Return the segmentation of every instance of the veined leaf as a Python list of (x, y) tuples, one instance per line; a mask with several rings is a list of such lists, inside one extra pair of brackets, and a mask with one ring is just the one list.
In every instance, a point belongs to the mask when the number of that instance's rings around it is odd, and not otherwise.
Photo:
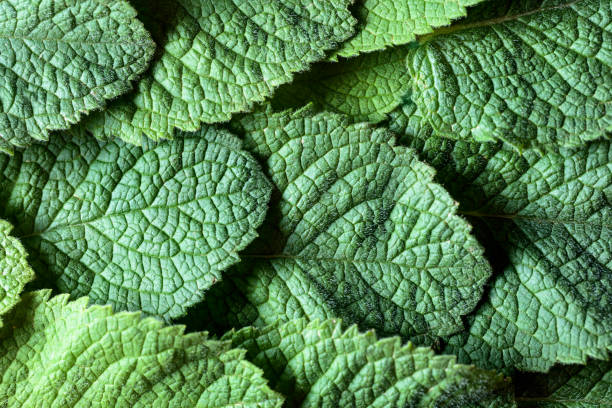
[(239, 260), (237, 253), (256, 236), (255, 230), (264, 220), (271, 188), (259, 166), (249, 154), (242, 150), (240, 141), (227, 132), (208, 127), (195, 134), (183, 134), (172, 142), (154, 143), (146, 140), (140, 148), (120, 141), (104, 142), (74, 134), (59, 135), (46, 145), (35, 145), (11, 158), (0, 155), (0, 215), (14, 222), (17, 235), (32, 256), (32, 264), (42, 282), (74, 296), (88, 295), (94, 303), (109, 303), (121, 310), (138, 310), (167, 319), (181, 315), (188, 306), (201, 300), (204, 291), (218, 280), (222, 271)]
[[(588, 356), (605, 359), (612, 345), (612, 316), (608, 307), (612, 300), (612, 155), (609, 142), (594, 142), (579, 149), (563, 149), (542, 155), (530, 150), (521, 155), (509, 148), (494, 144), (485, 145), (447, 140), (439, 143), (416, 141), (428, 150), (423, 156), (440, 169), (441, 180), (461, 203), (460, 212), (469, 215), (477, 234), (486, 238), (497, 273), (483, 302), (469, 319), (470, 331), (451, 337), (446, 352), (457, 354), (461, 362), (470, 362), (488, 368), (546, 371), (555, 363), (584, 363)], [(402, 127), (396, 122), (390, 128), (398, 130)]]
[(373, 332), (359, 333), (355, 325), (343, 332), (340, 322), (334, 320), (306, 322), (303, 318), (285, 323), (259, 328), (248, 327), (224, 337), (233, 340), (233, 346), (248, 349), (247, 358), (263, 369), (273, 388), (287, 396), (288, 405), (296, 407), (486, 407), (513, 407), (511, 390), (508, 382), (500, 375), (474, 367), (456, 364), (454, 356), (435, 356), (432, 350), (427, 348), (416, 348), (409, 343), (403, 346), (397, 337), (378, 340)]
[(138, 313), (111, 313), (110, 307), (94, 306), (86, 309), (87, 298), (67, 303), (68, 297), (63, 295), (49, 299), (49, 290), (24, 295), (19, 305), (7, 317), (7, 324), (0, 332), (0, 405), (11, 407), (141, 407), (160, 406), (213, 407), (234, 406), (281, 407), (282, 398), (268, 388), (260, 370), (244, 359), (244, 351), (232, 349), (229, 341), (208, 340), (206, 333), (184, 334), (181, 326), (163, 327), (160, 321), (152, 318), (142, 319)]
[(554, 151), (559, 145), (579, 146), (589, 141), (606, 137), (606, 131), (612, 130), (612, 13), (610, 0), (515, 0), (510, 2), (488, 2), (476, 8), (465, 23), (442, 29), (422, 40), (423, 44), (412, 51), (407, 60), (415, 102), (437, 134), (446, 137), (470, 141), (489, 141), (502, 140), (520, 149), (529, 146), (541, 146)]
[(346, 7), (352, 0), (256, 0), (252, 1), (230, 0), (163, 0), (150, 1), (138, 0), (135, 4), (161, 48), (158, 57), (136, 91), (113, 104), (108, 110), (92, 117), (86, 124), (87, 129), (100, 138), (116, 136), (133, 143), (140, 142), (142, 133), (153, 139), (172, 137), (174, 127), (186, 130), (197, 130), (203, 123), (214, 123), (228, 121), (232, 114), (250, 109), (254, 103), (263, 101), (277, 86), (292, 81), (294, 73), (306, 70), (311, 63), (325, 58), (327, 51), (333, 49), (352, 34), (355, 21)]
[(416, 36), (431, 33), (433, 28), (449, 25), (452, 20), (466, 16), (466, 8), (484, 0), (358, 0), (357, 5), (353, 8), (359, 23), (356, 28), (357, 34), (344, 44), (334, 55), (345, 57), (354, 56), (363, 52), (369, 52), (383, 49), (393, 45), (405, 44), (415, 40)]
[(455, 214), (456, 204), (440, 186), (432, 182), (433, 170), (417, 160), (412, 151), (395, 145), (390, 132), (364, 124), (350, 124), (347, 117), (329, 113), (315, 114), (305, 109), (297, 112), (261, 113), (246, 116), (240, 122), (248, 147), (266, 159), (271, 179), (279, 192), (269, 225), (272, 230), (262, 234), (259, 247), (249, 249), (250, 270), (224, 281), (208, 298), (208, 319), (220, 319), (219, 324), (234, 325), (273, 323), (278, 319), (342, 317), (349, 323), (409, 337), (453, 333), (462, 327), (460, 318), (476, 305), (491, 271), (479, 245), (471, 235), (469, 225)]
[(356, 121), (378, 122), (385, 119), (386, 115), (402, 103), (402, 98), (409, 89), (409, 79), (405, 73), (405, 59), (410, 47), (399, 47), (333, 63), (326, 62), (315, 65), (311, 70), (297, 77), (294, 81), (279, 88), (272, 99), (272, 105), (277, 111), (289, 108), (299, 108), (312, 101), (320, 109), (349, 115)]
[(516, 375), (516, 391), (519, 407), (528, 408), (603, 408), (612, 404), (612, 362), (592, 361), (585, 366), (562, 366), (552, 369), (548, 374), (534, 374), (524, 373)]
[(7, 222), (0, 219), (0, 328), (3, 324), (1, 316), (8, 312), (19, 300), (19, 296), (26, 284), (34, 278), (34, 274), (26, 259), (27, 255), (25, 250), (18, 240), (9, 235), (13, 227)]
[(107, 101), (131, 90), (130, 82), (138, 77), (146, 69), (154, 51), (155, 46), (148, 33), (136, 18), (136, 13), (127, 1), (91, 0), (43, 0), (39, 1), (17, 0), (2, 0), (0, 6), (0, 151), (12, 152), (14, 146), (27, 146), (35, 140), (46, 140), (50, 130), (66, 129), (80, 119), (82, 115), (104, 106)]

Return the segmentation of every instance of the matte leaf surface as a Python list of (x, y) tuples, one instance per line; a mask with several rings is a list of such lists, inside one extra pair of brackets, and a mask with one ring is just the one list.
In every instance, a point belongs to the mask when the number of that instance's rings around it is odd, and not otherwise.
[[(440, 179), (461, 203), (460, 212), (468, 216), (485, 242), (491, 259), (495, 260), (496, 275), (484, 300), (469, 321), (469, 332), (451, 338), (446, 352), (458, 354), (461, 362), (472, 362), (482, 367), (546, 371), (555, 363), (584, 363), (588, 356), (606, 360), (612, 344), (612, 317), (609, 307), (612, 301), (612, 154), (609, 142), (594, 142), (580, 149), (566, 149), (541, 155), (530, 150), (521, 155), (499, 144), (480, 144), (446, 140), (435, 142), (436, 137), (429, 137), (426, 142), (417, 135), (415, 145), (425, 149), (424, 158), (440, 169)], [(397, 119), (390, 127), (398, 132), (402, 127)], [(418, 122), (418, 113), (412, 120)]]
[(348, 10), (349, 0), (258, 0), (252, 1), (230, 0), (200, 1), (188, 0), (152, 1), (138, 0), (135, 4), (160, 47), (159, 56), (135, 92), (114, 103), (108, 110), (93, 117), (86, 123), (87, 129), (100, 138), (118, 136), (127, 141), (139, 142), (143, 133), (153, 139), (172, 137), (174, 127), (186, 130), (196, 130), (204, 123), (228, 122), (233, 113), (248, 111), (254, 103), (264, 101), (279, 85), (292, 81), (294, 73), (306, 70), (311, 63), (325, 58), (327, 51), (333, 49), (352, 34), (355, 21)]
[(519, 407), (524, 408), (603, 408), (612, 405), (612, 362), (592, 361), (585, 366), (561, 366), (553, 369), (547, 374), (519, 374), (516, 378), (516, 391)]
[(402, 345), (398, 337), (378, 340), (373, 332), (359, 333), (355, 325), (344, 332), (339, 322), (334, 320), (306, 322), (303, 318), (280, 324), (259, 328), (248, 327), (225, 336), (233, 341), (233, 346), (247, 349), (247, 358), (263, 369), (273, 388), (287, 396), (288, 405), (298, 407), (479, 407), (494, 406), (500, 408), (513, 406), (509, 384), (501, 375), (474, 367), (456, 364), (454, 356), (435, 356), (432, 350), (427, 348), (417, 348), (410, 344)]
[(482, 256), (482, 250), (470, 233), (470, 226), (455, 214), (456, 204), (440, 186), (432, 182), (433, 170), (417, 160), (413, 152), (395, 145), (390, 132), (364, 124), (350, 124), (347, 117), (326, 113), (313, 115), (307, 108), (301, 111), (272, 114), (260, 113), (247, 116), (241, 121), (247, 147), (266, 159), (270, 177), (278, 190), (268, 229), (262, 236), (259, 246), (249, 249), (249, 271), (233, 275), (233, 282), (224, 282), (209, 295), (209, 318), (233, 325), (272, 323), (278, 319), (341, 317), (349, 323), (405, 336), (424, 336), (453, 333), (462, 327), (460, 317), (472, 310), (482, 293), (482, 287), (490, 273), (490, 267)]
[(39, 1), (17, 0), (2, 0), (0, 5), (0, 151), (11, 152), (15, 146), (27, 146), (35, 140), (46, 140), (50, 130), (66, 129), (87, 113), (105, 106), (107, 101), (129, 91), (132, 87), (131, 83), (147, 68), (153, 54), (155, 46), (148, 33), (136, 18), (136, 13), (127, 1), (91, 0), (45, 0)]
[(559, 145), (579, 146), (589, 141), (606, 137), (606, 132), (612, 129), (612, 14), (610, 0), (517, 0), (509, 2), (488, 2), (474, 10), (466, 22), (440, 30), (422, 40), (422, 46), (413, 50), (407, 60), (415, 102), (436, 133), (442, 136), (469, 141), (489, 141), (502, 140), (518, 148), (541, 146), (554, 151)]
[(433, 28), (448, 25), (452, 20), (466, 16), (466, 7), (482, 2), (482, 0), (358, 0), (354, 10), (358, 20), (357, 34), (344, 44), (335, 54), (344, 57), (349, 57), (364, 52), (369, 52), (383, 49), (395, 45), (405, 44), (415, 40), (416, 36), (431, 33)]
[(0, 405), (11, 407), (152, 407), (281, 407), (282, 397), (269, 389), (260, 370), (244, 359), (244, 351), (232, 349), (229, 341), (208, 340), (206, 333), (183, 334), (183, 328), (179, 326), (164, 327), (160, 321), (152, 318), (142, 319), (138, 313), (111, 313), (110, 307), (97, 306), (86, 308), (87, 298), (67, 303), (68, 297), (63, 295), (49, 299), (49, 291), (25, 294), (19, 307), (7, 316), (8, 323), (0, 332)]
[(10, 236), (13, 226), (0, 218), (0, 328), (3, 324), (1, 316), (8, 312), (19, 300), (19, 296), (26, 284), (34, 278), (34, 274), (27, 261), (27, 255), (25, 250), (18, 240)]
[(11, 158), (0, 155), (0, 215), (14, 222), (17, 234), (32, 256), (32, 263), (43, 286), (51, 286), (75, 296), (88, 295), (93, 303), (110, 303), (120, 310), (138, 310), (167, 319), (183, 314), (185, 308), (201, 299), (205, 290), (219, 279), (222, 271), (239, 260), (237, 253), (256, 236), (255, 230), (264, 219), (271, 187), (256, 161), (242, 149), (240, 141), (227, 132), (208, 127), (195, 134), (183, 134), (175, 140), (156, 144), (146, 140), (140, 148), (120, 141), (102, 142), (90, 137), (69, 134), (59, 135), (46, 145), (35, 145)]

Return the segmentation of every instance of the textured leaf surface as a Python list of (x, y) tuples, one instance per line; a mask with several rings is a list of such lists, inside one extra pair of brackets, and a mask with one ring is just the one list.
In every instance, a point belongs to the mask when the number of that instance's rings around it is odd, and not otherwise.
[[(10, 310), (19, 300), (19, 296), (26, 284), (34, 278), (34, 274), (26, 259), (27, 255), (25, 250), (18, 240), (9, 235), (13, 227), (7, 222), (0, 219), (0, 317)], [(0, 328), (3, 324), (2, 319), (0, 318)]]
[(612, 14), (610, 0), (516, 0), (509, 2), (488, 2), (474, 10), (467, 22), (442, 30), (427, 38), (422, 46), (412, 51), (407, 60), (415, 101), (437, 134), (457, 139), (483, 141), (503, 140), (517, 147), (538, 146), (554, 149), (559, 145), (578, 146), (588, 141), (604, 137), (606, 130), (612, 129)]
[(433, 28), (448, 25), (452, 20), (466, 16), (466, 7), (482, 2), (482, 0), (368, 0), (359, 0), (354, 9), (358, 22), (356, 35), (348, 41), (337, 51), (336, 55), (347, 57), (353, 56), (363, 52), (369, 52), (383, 49), (393, 45), (405, 44), (415, 40), (416, 36), (431, 33)]
[(161, 48), (158, 58), (135, 92), (114, 103), (109, 110), (92, 117), (85, 126), (97, 136), (102, 138), (117, 136), (132, 142), (139, 142), (143, 133), (154, 139), (172, 137), (174, 126), (184, 130), (197, 130), (202, 122), (215, 123), (229, 120), (232, 114), (250, 109), (255, 102), (261, 102), (280, 85), (291, 81), (295, 72), (306, 70), (312, 62), (324, 59), (327, 51), (334, 48), (352, 34), (355, 21), (348, 10), (349, 0), (263, 0), (247, 1), (235, 0), (195, 1), (191, 0), (151, 1), (140, 0), (134, 3)]
[(77, 122), (83, 114), (104, 106), (107, 99), (115, 98), (131, 89), (130, 81), (134, 80), (146, 69), (154, 51), (155, 46), (148, 33), (136, 18), (136, 14), (127, 1), (89, 0), (46, 0), (38, 1), (16, 0), (2, 0), (0, 4), (0, 47), (2, 51), (0, 59), (0, 150), (11, 151), (14, 146), (26, 146), (37, 140), (47, 140), (49, 130), (67, 129), (71, 124)]
[(401, 104), (403, 95), (409, 90), (409, 79), (405, 72), (405, 60), (409, 47), (402, 47), (387, 50), (333, 63), (327, 62), (315, 65), (312, 70), (297, 77), (292, 83), (280, 87), (272, 99), (272, 106), (278, 110), (301, 107), (312, 101), (319, 109), (350, 115), (355, 121), (378, 122), (385, 119), (387, 114)]
[(278, 191), (270, 223), (277, 231), (264, 233), (259, 248), (252, 248), (247, 256), (256, 260), (244, 274), (234, 276), (234, 282), (223, 282), (209, 297), (208, 319), (218, 319), (221, 324), (237, 325), (271, 323), (279, 319), (341, 317), (348, 322), (375, 329), (382, 333), (398, 333), (405, 336), (424, 336), (453, 333), (462, 327), (460, 316), (469, 312), (479, 299), (490, 269), (476, 240), (470, 236), (468, 224), (454, 214), (456, 205), (442, 188), (432, 182), (432, 169), (419, 162), (412, 151), (395, 146), (389, 132), (363, 124), (350, 124), (347, 117), (327, 113), (314, 115), (308, 110), (273, 114), (261, 113), (245, 117), (241, 122), (248, 147), (266, 159), (271, 178)]
[(280, 407), (282, 398), (268, 388), (260, 370), (244, 359), (244, 351), (232, 349), (230, 342), (209, 340), (204, 332), (184, 335), (181, 326), (163, 327), (160, 321), (150, 318), (141, 320), (138, 313), (111, 313), (110, 308), (97, 306), (86, 308), (87, 298), (68, 303), (68, 297), (64, 295), (49, 299), (49, 291), (26, 294), (17, 308), (7, 316), (8, 324), (0, 332), (0, 405), (11, 407), (151, 407), (233, 407), (237, 406)]
[[(451, 194), (461, 202), (461, 212), (469, 217), (488, 246), (497, 274), (485, 299), (471, 318), (469, 333), (452, 337), (446, 352), (458, 354), (462, 362), (469, 361), (483, 367), (545, 371), (557, 362), (570, 363), (584, 363), (587, 356), (605, 359), (612, 344), (612, 316), (609, 311), (612, 300), (612, 152), (609, 142), (594, 142), (582, 148), (538, 155), (532, 150), (520, 155), (510, 148), (499, 145), (458, 142), (449, 140), (433, 142), (431, 136), (425, 143), (417, 136), (412, 139), (427, 150), (423, 157), (439, 168), (442, 182), (452, 190)], [(398, 131), (409, 121), (405, 120), (402, 125), (396, 120), (391, 128)], [(418, 114), (412, 121), (418, 123)]]
[(547, 374), (517, 374), (516, 387), (517, 400), (520, 408), (602, 408), (612, 406), (612, 362), (592, 361), (586, 366), (561, 366), (553, 369)]
[(432, 350), (427, 348), (416, 348), (410, 344), (402, 345), (398, 337), (377, 340), (373, 332), (359, 333), (355, 325), (343, 332), (340, 323), (334, 320), (306, 322), (303, 318), (285, 323), (261, 328), (248, 327), (225, 337), (233, 339), (233, 346), (247, 349), (247, 358), (263, 369), (273, 388), (287, 396), (288, 405), (308, 407), (485, 407), (493, 403), (498, 407), (512, 407), (509, 383), (502, 376), (470, 366), (456, 364), (454, 356), (435, 356)]
[(120, 142), (101, 142), (89, 137), (67, 134), (56, 137), (47, 145), (36, 145), (12, 157), (0, 156), (0, 215), (14, 222), (17, 234), (32, 256), (32, 264), (42, 282), (75, 296), (88, 295), (94, 303), (110, 303), (120, 310), (139, 310), (168, 319), (182, 314), (186, 307), (202, 299), (204, 291), (220, 278), (220, 272), (238, 261), (237, 253), (256, 236), (255, 230), (263, 221), (271, 188), (259, 166), (251, 156), (242, 150), (239, 140), (227, 132), (208, 127), (195, 134), (185, 134), (173, 141), (156, 144), (147, 140), (141, 148)]

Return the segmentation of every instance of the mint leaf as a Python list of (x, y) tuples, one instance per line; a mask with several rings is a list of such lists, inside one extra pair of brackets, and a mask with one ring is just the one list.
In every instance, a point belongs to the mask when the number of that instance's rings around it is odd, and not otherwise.
[[(0, 317), (9, 311), (19, 300), (19, 296), (26, 284), (34, 278), (34, 274), (26, 259), (27, 255), (25, 250), (18, 240), (9, 235), (14, 227), (7, 222), (0, 219)], [(3, 324), (2, 319), (0, 318), (0, 328)]]
[(340, 322), (334, 320), (307, 322), (303, 318), (285, 323), (259, 328), (247, 327), (224, 337), (232, 340), (233, 346), (247, 349), (248, 359), (263, 369), (273, 388), (287, 396), (288, 405), (299, 407), (488, 407), (513, 407), (509, 383), (500, 375), (474, 367), (456, 364), (454, 356), (435, 356), (430, 348), (416, 348), (410, 343), (402, 345), (398, 337), (378, 340), (373, 332), (359, 333), (355, 325), (343, 332)]
[(530, 408), (595, 408), (609, 406), (612, 399), (612, 362), (592, 361), (585, 366), (562, 366), (554, 368), (546, 375), (525, 373), (517, 375), (516, 391), (519, 407)]
[(148, 33), (136, 18), (136, 13), (127, 1), (71, 0), (62, 1), (54, 0), (31, 1), (23, 0), (5, 0), (0, 3), (0, 47), (3, 53), (0, 62), (0, 151), (12, 152), (14, 147), (26, 146), (37, 140), (46, 140), (50, 130), (66, 129), (88, 112), (104, 107), (106, 100), (114, 98), (130, 90), (131, 84), (147, 67), (154, 51), (155, 46)]
[[(542, 155), (530, 150), (520, 155), (510, 148), (495, 144), (481, 144), (447, 140), (440, 142), (423, 141), (422, 136), (428, 133), (422, 130), (412, 138), (427, 151), (422, 155), (440, 170), (441, 180), (461, 203), (460, 212), (468, 216), (486, 243), (497, 273), (481, 305), (469, 319), (470, 331), (451, 337), (446, 352), (458, 354), (461, 362), (472, 362), (483, 367), (509, 370), (513, 368), (532, 371), (546, 371), (555, 363), (584, 363), (588, 356), (606, 360), (612, 343), (612, 317), (609, 312), (609, 305), (612, 300), (612, 225), (612, 152), (609, 142), (595, 142), (579, 149), (562, 149)], [(402, 126), (397, 120), (391, 128), (399, 131)], [(418, 123), (418, 114), (411, 123)]]
[(339, 317), (363, 327), (374, 328), (379, 332), (424, 337), (455, 332), (462, 327), (460, 318), (475, 306), (490, 272), (479, 245), (470, 234), (470, 226), (455, 214), (456, 204), (440, 186), (432, 182), (433, 170), (417, 160), (412, 151), (395, 145), (390, 133), (363, 123), (350, 125), (348, 117), (329, 113), (313, 114), (308, 108), (299, 111), (277, 113), (263, 112), (246, 116), (239, 123), (245, 136), (245, 145), (266, 160), (270, 178), (278, 190), (268, 226), (258, 244), (248, 251), (246, 271), (232, 276), (233, 282), (224, 282), (207, 296), (207, 322), (214, 319), (225, 325), (261, 324), (298, 317), (318, 318)]
[(405, 59), (410, 47), (402, 47), (387, 50), (333, 63), (326, 62), (315, 65), (311, 70), (297, 77), (294, 81), (279, 88), (272, 99), (272, 106), (277, 110), (302, 107), (310, 102), (315, 103), (318, 109), (350, 115), (356, 121), (380, 122), (385, 119), (387, 114), (401, 104), (403, 95), (409, 90), (409, 80), (405, 73)]
[(200, 300), (204, 291), (220, 279), (221, 272), (239, 260), (237, 253), (256, 236), (255, 229), (263, 222), (270, 193), (270, 185), (255, 160), (241, 148), (240, 141), (227, 132), (208, 127), (195, 134), (181, 134), (172, 142), (154, 143), (145, 139), (141, 148), (119, 141), (103, 142), (76, 134), (60, 134), (47, 145), (35, 145), (11, 158), (0, 155), (0, 215), (14, 222), (17, 235), (32, 256), (32, 263), (43, 286), (49, 285), (74, 296), (88, 295), (93, 303), (110, 303), (120, 310), (138, 310), (167, 319), (182, 315), (186, 308)]
[(509, 3), (489, 2), (474, 10), (467, 22), (441, 30), (421, 40), (423, 44), (412, 51), (407, 60), (415, 102), (436, 133), (445, 137), (480, 142), (502, 140), (520, 149), (532, 146), (542, 146), (553, 151), (558, 145), (579, 146), (589, 141), (607, 137), (605, 132), (612, 129), (612, 67), (610, 5), (607, 0), (517, 0)]
[(400, 1), (390, 0), (359, 0), (354, 10), (358, 20), (357, 34), (344, 44), (334, 55), (345, 57), (355, 56), (360, 53), (380, 50), (393, 45), (406, 44), (415, 40), (416, 36), (431, 33), (433, 28), (448, 25), (452, 20), (466, 16), (466, 8), (484, 0), (404, 0)]
[(197, 130), (203, 123), (214, 123), (228, 121), (234, 113), (247, 111), (270, 95), (281, 84), (291, 82), (294, 73), (306, 70), (311, 63), (325, 58), (327, 51), (333, 49), (352, 34), (355, 22), (347, 8), (351, 0), (318, 0), (252, 1), (222, 0), (194, 2), (188, 0), (152, 1), (139, 0), (135, 4), (160, 47), (159, 55), (135, 92), (114, 103), (107, 111), (97, 114), (86, 123), (86, 128), (99, 138), (118, 136), (129, 142), (138, 143), (142, 134), (154, 139), (172, 137), (174, 127), (186, 130)]
[(205, 407), (236, 406), (281, 407), (282, 398), (268, 388), (260, 370), (244, 360), (244, 351), (232, 349), (228, 341), (208, 340), (206, 333), (184, 334), (181, 326), (163, 327), (161, 322), (152, 318), (141, 319), (138, 313), (124, 313), (112, 314), (110, 307), (97, 306), (86, 308), (87, 298), (82, 298), (70, 303), (66, 294), (49, 299), (49, 291), (26, 294), (17, 308), (7, 316), (7, 325), (0, 330), (0, 377), (9, 380), (0, 382), (0, 405), (9, 406), (79, 407), (84, 406), (126, 407), (175, 406)]

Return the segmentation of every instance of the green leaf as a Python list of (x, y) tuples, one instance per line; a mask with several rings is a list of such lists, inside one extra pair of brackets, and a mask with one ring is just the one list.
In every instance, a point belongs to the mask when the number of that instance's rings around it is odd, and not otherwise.
[(201, 300), (204, 291), (219, 279), (222, 271), (239, 260), (237, 253), (256, 237), (255, 230), (264, 220), (271, 188), (257, 162), (242, 149), (240, 141), (227, 132), (208, 127), (195, 134), (182, 134), (173, 142), (155, 143), (145, 140), (140, 148), (120, 141), (104, 142), (74, 134), (57, 135), (48, 145), (35, 145), (11, 158), (0, 155), (0, 215), (14, 222), (17, 235), (32, 256), (32, 264), (43, 284), (75, 296), (88, 295), (94, 303), (110, 303), (120, 310), (138, 310), (167, 319), (182, 315), (187, 307)]
[(333, 49), (352, 34), (355, 21), (347, 8), (351, 0), (256, 0), (247, 2), (234, 0), (197, 1), (187, 0), (139, 0), (134, 3), (162, 50), (136, 91), (113, 104), (110, 109), (94, 116), (86, 124), (87, 129), (100, 138), (118, 136), (129, 142), (139, 143), (143, 134), (154, 139), (172, 137), (174, 127), (186, 130), (196, 130), (204, 123), (226, 122), (235, 113), (250, 110), (255, 103), (263, 101), (281, 84), (292, 81), (294, 73), (306, 70), (311, 63), (324, 59), (327, 51)]
[(333, 63), (326, 62), (315, 65), (311, 70), (297, 77), (294, 81), (279, 88), (272, 99), (272, 106), (277, 110), (301, 107), (313, 101), (319, 109), (350, 115), (356, 121), (378, 122), (384, 120), (387, 114), (401, 104), (403, 95), (409, 90), (409, 79), (405, 73), (405, 59), (410, 47), (402, 47), (387, 50)]
[[(612, 344), (612, 318), (609, 307), (612, 301), (612, 152), (609, 142), (594, 142), (580, 149), (562, 149), (542, 155), (530, 150), (521, 155), (499, 144), (479, 144), (448, 140), (424, 143), (417, 132), (413, 140), (427, 150), (423, 156), (440, 170), (441, 180), (461, 203), (460, 212), (470, 217), (477, 234), (483, 238), (496, 272), (489, 291), (474, 315), (469, 318), (470, 331), (451, 337), (446, 352), (458, 354), (460, 361), (473, 363), (488, 368), (546, 371), (555, 363), (584, 363), (588, 356), (606, 360)], [(391, 128), (399, 131), (403, 126), (396, 120)]]
[(107, 100), (125, 93), (132, 88), (130, 82), (136, 79), (146, 69), (153, 54), (155, 46), (148, 33), (137, 19), (134, 9), (124, 0), (111, 1), (105, 0), (43, 0), (39, 1), (17, 0), (2, 0), (0, 4), (0, 47), (2, 54), (0, 61), (0, 151), (13, 152), (13, 147), (30, 145), (34, 140), (47, 140), (50, 130), (66, 129), (88, 112), (104, 107)]
[(606, 131), (612, 129), (612, 38), (611, 22), (612, 12), (609, 0), (515, 0), (511, 2), (488, 2), (475, 9), (466, 22), (441, 30), (421, 40), (423, 44), (412, 51), (407, 60), (415, 102), (436, 133), (443, 137), (480, 142), (502, 140), (520, 149), (531, 146), (543, 146), (548, 150), (554, 150), (560, 145), (577, 147), (589, 141), (606, 137)]
[(138, 313), (125, 313), (112, 314), (110, 307), (97, 306), (86, 308), (87, 298), (68, 303), (68, 297), (63, 295), (49, 299), (49, 291), (24, 294), (22, 301), (7, 317), (8, 324), (0, 332), (0, 375), (5, 381), (0, 382), (0, 405), (11, 407), (149, 407), (153, 406), (178, 407), (220, 407), (225, 406), (280, 407), (283, 399), (268, 387), (260, 370), (244, 359), (244, 351), (232, 349), (229, 341), (208, 340), (206, 333), (183, 334), (182, 326), (163, 327), (161, 322), (153, 318), (141, 319)]
[(383, 49), (393, 45), (401, 45), (414, 41), (416, 36), (431, 33), (433, 28), (449, 25), (452, 20), (466, 16), (466, 7), (482, 2), (483, 0), (358, 0), (354, 10), (358, 20), (357, 34), (343, 45), (334, 55), (349, 57), (365, 52), (369, 52)]
[(586, 366), (562, 366), (554, 368), (547, 374), (519, 374), (516, 378), (516, 391), (519, 407), (530, 408), (598, 408), (612, 405), (612, 362), (592, 361)]
[(263, 233), (259, 245), (250, 249), (244, 256), (253, 260), (244, 266), (250, 270), (232, 276), (233, 282), (225, 281), (208, 296), (207, 320), (214, 319), (222, 325), (270, 324), (279, 319), (287, 320), (297, 317), (318, 318), (337, 317), (383, 333), (430, 337), (435, 334), (450, 334), (462, 328), (461, 316), (472, 310), (482, 293), (482, 286), (491, 273), (477, 241), (469, 234), (470, 226), (455, 214), (456, 204), (440, 186), (432, 182), (433, 170), (417, 160), (412, 151), (395, 145), (390, 132), (367, 124), (351, 124), (347, 117), (329, 113), (313, 114), (308, 108), (300, 111), (273, 114), (264, 112), (244, 117), (240, 123), (246, 139), (246, 145), (266, 160), (270, 177), (278, 190), (267, 231)]
[(498, 407), (513, 407), (510, 384), (500, 375), (474, 367), (456, 364), (454, 356), (435, 356), (432, 350), (427, 348), (416, 348), (410, 343), (403, 345), (398, 337), (378, 340), (373, 332), (359, 333), (355, 325), (343, 332), (340, 323), (334, 320), (307, 322), (303, 318), (285, 323), (259, 328), (248, 327), (234, 333), (229, 333), (225, 338), (232, 339), (234, 347), (246, 348), (248, 359), (263, 369), (273, 388), (287, 396), (288, 405), (296, 407), (485, 407), (493, 403)]
[[(27, 261), (27, 255), (25, 250), (18, 240), (9, 235), (13, 227), (7, 222), (0, 219), (0, 317), (9, 311), (19, 300), (19, 296), (26, 284), (34, 278), (34, 274)], [(3, 325), (3, 320), (0, 318), (0, 329)]]

